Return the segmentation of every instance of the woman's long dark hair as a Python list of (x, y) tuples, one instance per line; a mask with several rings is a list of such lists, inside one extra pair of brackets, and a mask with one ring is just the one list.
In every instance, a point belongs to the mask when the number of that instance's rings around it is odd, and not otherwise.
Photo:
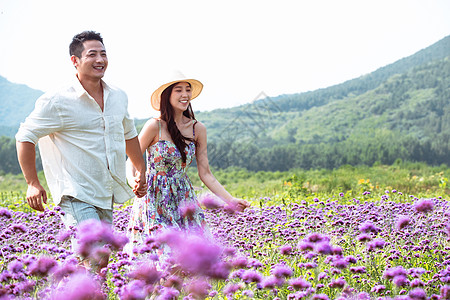
[[(161, 115), (161, 119), (165, 121), (167, 125), (169, 133), (173, 141), (180, 153), (183, 162), (186, 163), (186, 156), (185, 149), (189, 142), (194, 142), (193, 138), (186, 137), (182, 135), (178, 128), (174, 119), (174, 114), (172, 105), (170, 103), (170, 96), (174, 87), (178, 82), (171, 85), (164, 90), (161, 95), (160, 108)], [(190, 102), (188, 107), (183, 113), (183, 115), (192, 120), (196, 120)]]

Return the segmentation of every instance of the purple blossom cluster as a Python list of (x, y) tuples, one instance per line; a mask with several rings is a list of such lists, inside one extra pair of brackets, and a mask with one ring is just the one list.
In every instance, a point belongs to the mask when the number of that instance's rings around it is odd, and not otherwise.
[[(243, 214), (220, 208), (213, 199), (203, 198), (204, 205), (210, 208), (206, 213), (211, 232), (204, 234), (174, 230), (162, 231), (146, 239), (143, 245), (135, 245), (134, 256), (122, 250), (128, 240), (125, 236), (130, 207), (119, 207), (114, 211), (114, 228), (96, 221), (85, 222), (76, 229), (66, 231), (59, 218), (61, 211), (57, 208), (40, 213), (26, 213), (0, 208), (0, 221), (3, 225), (0, 231), (0, 299), (202, 299), (376, 299), (450, 299), (450, 204), (443, 198), (420, 199), (412, 196), (409, 202), (400, 203), (385, 198), (376, 202), (358, 201), (343, 205), (339, 197), (324, 200), (306, 199), (296, 203), (249, 208)], [(75, 236), (79, 242), (75, 254), (71, 250), (71, 240)], [(89, 260), (91, 269), (84, 267), (80, 259)]]

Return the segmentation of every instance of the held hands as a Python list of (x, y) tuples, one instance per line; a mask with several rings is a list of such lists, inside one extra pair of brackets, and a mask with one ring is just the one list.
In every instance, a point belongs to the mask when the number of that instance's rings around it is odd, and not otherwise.
[(140, 172), (136, 171), (136, 175), (135, 180), (134, 178), (135, 184), (133, 190), (134, 194), (139, 198), (140, 198), (146, 195), (147, 189), (146, 175), (145, 172)]
[(46, 205), (47, 203), (47, 195), (45, 190), (42, 186), (41, 184), (37, 183), (35, 184), (29, 184), (28, 187), (26, 197), (28, 203), (30, 207), (36, 210), (40, 211), (44, 211), (43, 201)]

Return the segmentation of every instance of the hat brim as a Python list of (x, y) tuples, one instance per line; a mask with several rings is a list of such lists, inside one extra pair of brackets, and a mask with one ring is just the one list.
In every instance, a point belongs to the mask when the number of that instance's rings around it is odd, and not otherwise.
[(191, 100), (195, 99), (201, 92), (203, 88), (203, 84), (199, 81), (195, 79), (181, 79), (179, 80), (175, 80), (162, 85), (152, 93), (151, 98), (151, 102), (152, 108), (158, 111), (160, 110), (160, 107), (161, 95), (164, 90), (170, 86), (176, 83), (182, 82), (186, 82), (190, 84), (191, 85), (191, 89), (192, 95)]

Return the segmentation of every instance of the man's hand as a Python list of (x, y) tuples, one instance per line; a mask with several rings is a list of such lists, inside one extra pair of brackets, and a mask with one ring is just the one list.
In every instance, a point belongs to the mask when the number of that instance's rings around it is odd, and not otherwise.
[(26, 198), (29, 205), (32, 208), (39, 211), (44, 211), (43, 201), (46, 205), (47, 203), (47, 195), (45, 190), (42, 186), (42, 185), (38, 183), (36, 184), (29, 184), (28, 186)]
[(136, 171), (135, 183), (136, 183), (133, 189), (133, 191), (138, 198), (140, 198), (146, 195), (147, 191), (146, 175), (145, 172), (138, 172)]

